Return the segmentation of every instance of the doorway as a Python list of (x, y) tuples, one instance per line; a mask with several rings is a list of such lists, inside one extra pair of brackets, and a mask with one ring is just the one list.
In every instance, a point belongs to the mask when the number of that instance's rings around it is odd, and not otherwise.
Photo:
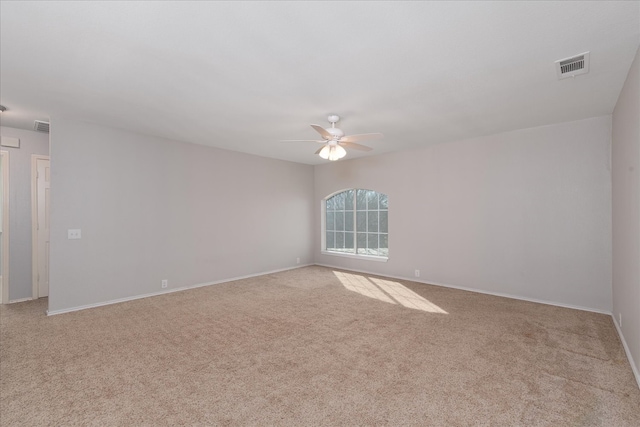
[(49, 218), (50, 214), (50, 163), (49, 156), (36, 155), (32, 155), (32, 254), (33, 271), (32, 278), (33, 282), (32, 289), (33, 299), (49, 296), (49, 228), (50, 222)]

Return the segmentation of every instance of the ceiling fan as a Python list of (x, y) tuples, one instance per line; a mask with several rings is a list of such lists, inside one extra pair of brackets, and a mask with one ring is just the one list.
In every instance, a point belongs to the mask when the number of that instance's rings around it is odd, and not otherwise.
[(356, 141), (372, 140), (382, 138), (384, 134), (378, 133), (373, 133), (349, 135), (345, 136), (344, 132), (334, 125), (341, 119), (338, 115), (333, 114), (328, 116), (328, 120), (331, 124), (331, 127), (326, 129), (319, 125), (311, 124), (311, 127), (315, 130), (322, 136), (322, 140), (287, 140), (281, 142), (315, 142), (324, 144), (325, 145), (314, 153), (325, 159), (334, 161), (344, 157), (347, 154), (345, 148), (349, 148), (362, 151), (371, 151), (373, 148), (356, 143)]

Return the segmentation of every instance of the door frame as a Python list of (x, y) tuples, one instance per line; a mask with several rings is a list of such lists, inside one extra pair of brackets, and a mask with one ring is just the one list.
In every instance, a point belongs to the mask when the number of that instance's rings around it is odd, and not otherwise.
[(9, 302), (9, 215), (9, 202), (10, 198), (9, 189), (9, 151), (5, 150), (0, 150), (0, 156), (2, 179), (2, 256), (0, 261), (2, 266), (1, 270), (0, 291), (0, 303), (5, 304)]
[(32, 201), (31, 205), (32, 209), (32, 275), (32, 299), (39, 299), (38, 267), (38, 250), (37, 245), (38, 241), (37, 230), (38, 223), (37, 200), (37, 160), (50, 160), (50, 156), (46, 155), (32, 154), (31, 159), (31, 195)]

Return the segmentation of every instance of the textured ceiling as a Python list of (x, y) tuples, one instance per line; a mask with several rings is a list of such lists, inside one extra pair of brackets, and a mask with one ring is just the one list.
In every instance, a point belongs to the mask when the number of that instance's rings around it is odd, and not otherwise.
[[(375, 150), (369, 153), (349, 151), (347, 159), (511, 130), (611, 114), (640, 41), (640, 2), (164, 2), (1, 2), (0, 7), (0, 103), (9, 109), (0, 118), (3, 126), (32, 129), (34, 119), (51, 119), (54, 133), (56, 117), (72, 118), (173, 139), (310, 164), (326, 162), (313, 154), (318, 147), (313, 143), (281, 144), (281, 139), (314, 139), (317, 135), (308, 124), (329, 125), (325, 117), (331, 112), (342, 116), (339, 126), (346, 134), (382, 132), (386, 138), (369, 143)], [(574, 78), (557, 80), (553, 61), (591, 51), (590, 73)]]

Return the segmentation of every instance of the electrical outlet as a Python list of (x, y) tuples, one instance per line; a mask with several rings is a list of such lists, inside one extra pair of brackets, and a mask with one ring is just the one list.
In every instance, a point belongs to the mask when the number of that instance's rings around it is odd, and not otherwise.
[(163, 281), (162, 279), (161, 286), (163, 288), (167, 288), (168, 286), (168, 280), (164, 279)]
[(68, 229), (68, 239), (81, 239), (81, 229)]
[(416, 278), (420, 277), (420, 270), (416, 269), (414, 273), (414, 274)]
[(300, 258), (298, 258), (300, 257), (296, 258), (296, 264), (300, 264)]

